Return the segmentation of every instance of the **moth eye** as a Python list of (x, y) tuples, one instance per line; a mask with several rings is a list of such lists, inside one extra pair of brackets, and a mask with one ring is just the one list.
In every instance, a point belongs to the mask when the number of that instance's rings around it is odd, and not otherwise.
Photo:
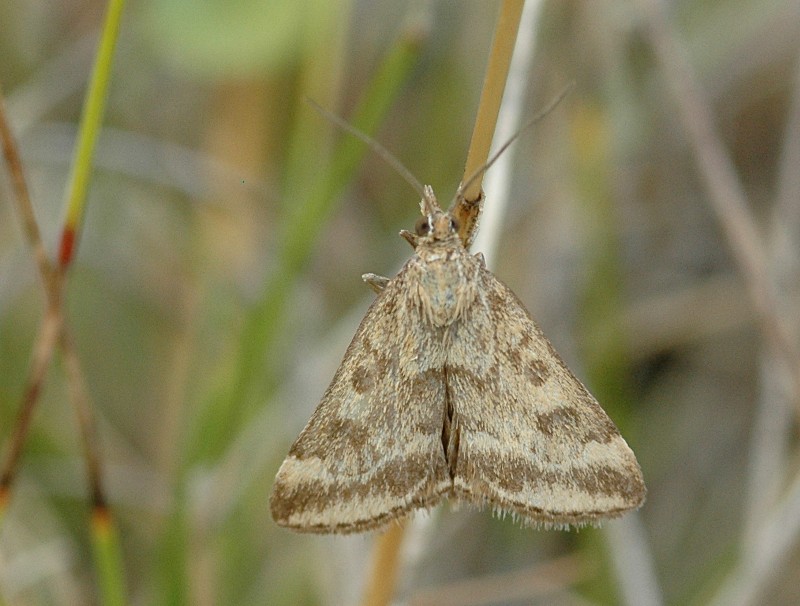
[(421, 217), (416, 221), (415, 228), (415, 233), (419, 236), (424, 236), (430, 233), (430, 225), (427, 217)]
[(451, 231), (456, 232), (458, 231), (459, 227), (459, 223), (456, 219), (451, 217), (450, 220), (450, 227)]

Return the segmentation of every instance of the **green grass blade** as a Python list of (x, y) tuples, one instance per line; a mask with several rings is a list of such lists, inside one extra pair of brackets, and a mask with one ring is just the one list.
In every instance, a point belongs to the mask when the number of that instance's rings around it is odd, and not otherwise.
[(85, 211), (86, 195), (91, 174), (96, 143), (102, 124), (111, 75), (114, 54), (125, 0), (110, 0), (105, 18), (97, 56), (84, 104), (65, 201), (66, 211), (59, 254), (59, 260), (62, 267), (68, 266), (74, 256), (74, 247)]
[(92, 544), (96, 569), (98, 574), (99, 590), (101, 598), (101, 603), (105, 606), (123, 606), (127, 604), (121, 552), (117, 530), (109, 511), (103, 507), (97, 507), (93, 513), (91, 526)]

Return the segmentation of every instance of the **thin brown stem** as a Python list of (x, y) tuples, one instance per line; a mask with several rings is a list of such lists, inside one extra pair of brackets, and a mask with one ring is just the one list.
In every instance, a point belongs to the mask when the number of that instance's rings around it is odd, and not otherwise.
[(5, 99), (0, 88), (0, 136), (2, 140), (3, 152), (11, 178), (18, 210), (23, 224), (27, 240), (33, 249), (36, 262), (46, 290), (51, 293), (53, 288), (54, 274), (52, 266), (49, 261), (41, 236), (32, 206), (21, 160), (15, 140), (8, 122), (5, 104)]
[(93, 505), (104, 504), (105, 500), (102, 484), (96, 435), (92, 410), (78, 356), (71, 336), (63, 315), (62, 295), (65, 282), (65, 272), (56, 271), (48, 258), (33, 209), (18, 148), (7, 119), (4, 98), (0, 93), (0, 130), (5, 160), (12, 178), (17, 208), (23, 223), (26, 237), (34, 252), (47, 300), (47, 308), (34, 345), (31, 363), (16, 421), (0, 477), (0, 492), (7, 498), (13, 483), (45, 376), (52, 360), (56, 342), (60, 345), (63, 353), (71, 397), (82, 433)]
[(61, 315), (59, 311), (57, 276), (47, 256), (33, 209), (19, 151), (8, 121), (4, 96), (0, 92), (0, 135), (5, 159), (12, 181), (17, 209), (22, 221), (26, 237), (33, 251), (48, 301), (47, 311), (40, 327), (33, 350), (33, 354), (24, 392), (0, 476), (0, 488), (7, 497), (14, 480), (24, 444), (31, 426), (33, 415), (61, 328)]
[(78, 418), (79, 428), (82, 438), (93, 507), (106, 507), (107, 503), (103, 486), (98, 442), (94, 415), (85, 379), (72, 337), (68, 329), (62, 322), (62, 329), (60, 335), (60, 342), (71, 400)]
[(54, 347), (61, 329), (61, 314), (52, 312), (52, 307), (49, 307), (40, 327), (33, 350), (33, 356), (21, 404), (18, 410), (8, 449), (4, 459), (0, 479), (0, 486), (3, 491), (9, 492), (15, 477), (24, 444), (30, 428), (36, 403), (40, 394), (42, 385), (51, 361)]

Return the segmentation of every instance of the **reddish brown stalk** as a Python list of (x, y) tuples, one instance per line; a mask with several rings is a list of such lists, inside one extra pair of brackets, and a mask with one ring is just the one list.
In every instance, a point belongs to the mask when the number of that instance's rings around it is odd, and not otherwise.
[(70, 391), (82, 434), (93, 504), (105, 503), (101, 477), (97, 442), (91, 405), (75, 347), (63, 315), (62, 294), (65, 281), (65, 269), (74, 254), (74, 233), (70, 238), (67, 229), (61, 243), (59, 272), (54, 269), (48, 258), (33, 210), (18, 148), (8, 123), (4, 100), (0, 92), (0, 133), (4, 155), (12, 181), (17, 209), (22, 220), (27, 240), (33, 250), (47, 299), (47, 308), (33, 348), (31, 364), (0, 477), (0, 509), (8, 499), (44, 380), (57, 342), (62, 348)]
[(62, 326), (60, 340), (71, 400), (79, 421), (79, 428), (81, 432), (93, 507), (106, 507), (105, 493), (103, 489), (99, 449), (95, 421), (85, 379), (72, 337), (66, 326)]
[(59, 248), (59, 266), (62, 272), (69, 266), (74, 256), (74, 252), (76, 247), (76, 235), (74, 227), (70, 226), (65, 226), (62, 232)]
[(22, 400), (18, 410), (8, 449), (4, 459), (0, 479), (0, 488), (8, 494), (13, 483), (16, 473), (24, 444), (30, 428), (35, 408), (43, 382), (50, 364), (56, 341), (61, 330), (61, 315), (50, 306), (42, 323), (34, 346), (32, 360)]
[(4, 97), (0, 89), (0, 132), (5, 160), (10, 174), (17, 204), (17, 208), (21, 218), (27, 239), (33, 249), (39, 272), (44, 282), (44, 286), (49, 295), (52, 291), (53, 287), (54, 272), (48, 258), (33, 210), (19, 152), (7, 119)]

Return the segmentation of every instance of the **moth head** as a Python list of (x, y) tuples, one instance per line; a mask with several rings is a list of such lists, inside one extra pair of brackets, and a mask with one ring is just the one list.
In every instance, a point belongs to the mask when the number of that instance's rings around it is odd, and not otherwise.
[(417, 221), (415, 225), (415, 234), (421, 239), (427, 239), (435, 241), (440, 241), (448, 239), (458, 233), (458, 225), (455, 219), (451, 215), (440, 208), (431, 187), (426, 185), (424, 188), (424, 194), (420, 204), (420, 209), (423, 215)]
[(424, 216), (419, 218), (415, 225), (415, 233), (419, 238), (431, 237), (435, 240), (443, 240), (448, 238), (458, 232), (458, 224), (456, 220), (448, 214), (443, 212), (432, 216)]

